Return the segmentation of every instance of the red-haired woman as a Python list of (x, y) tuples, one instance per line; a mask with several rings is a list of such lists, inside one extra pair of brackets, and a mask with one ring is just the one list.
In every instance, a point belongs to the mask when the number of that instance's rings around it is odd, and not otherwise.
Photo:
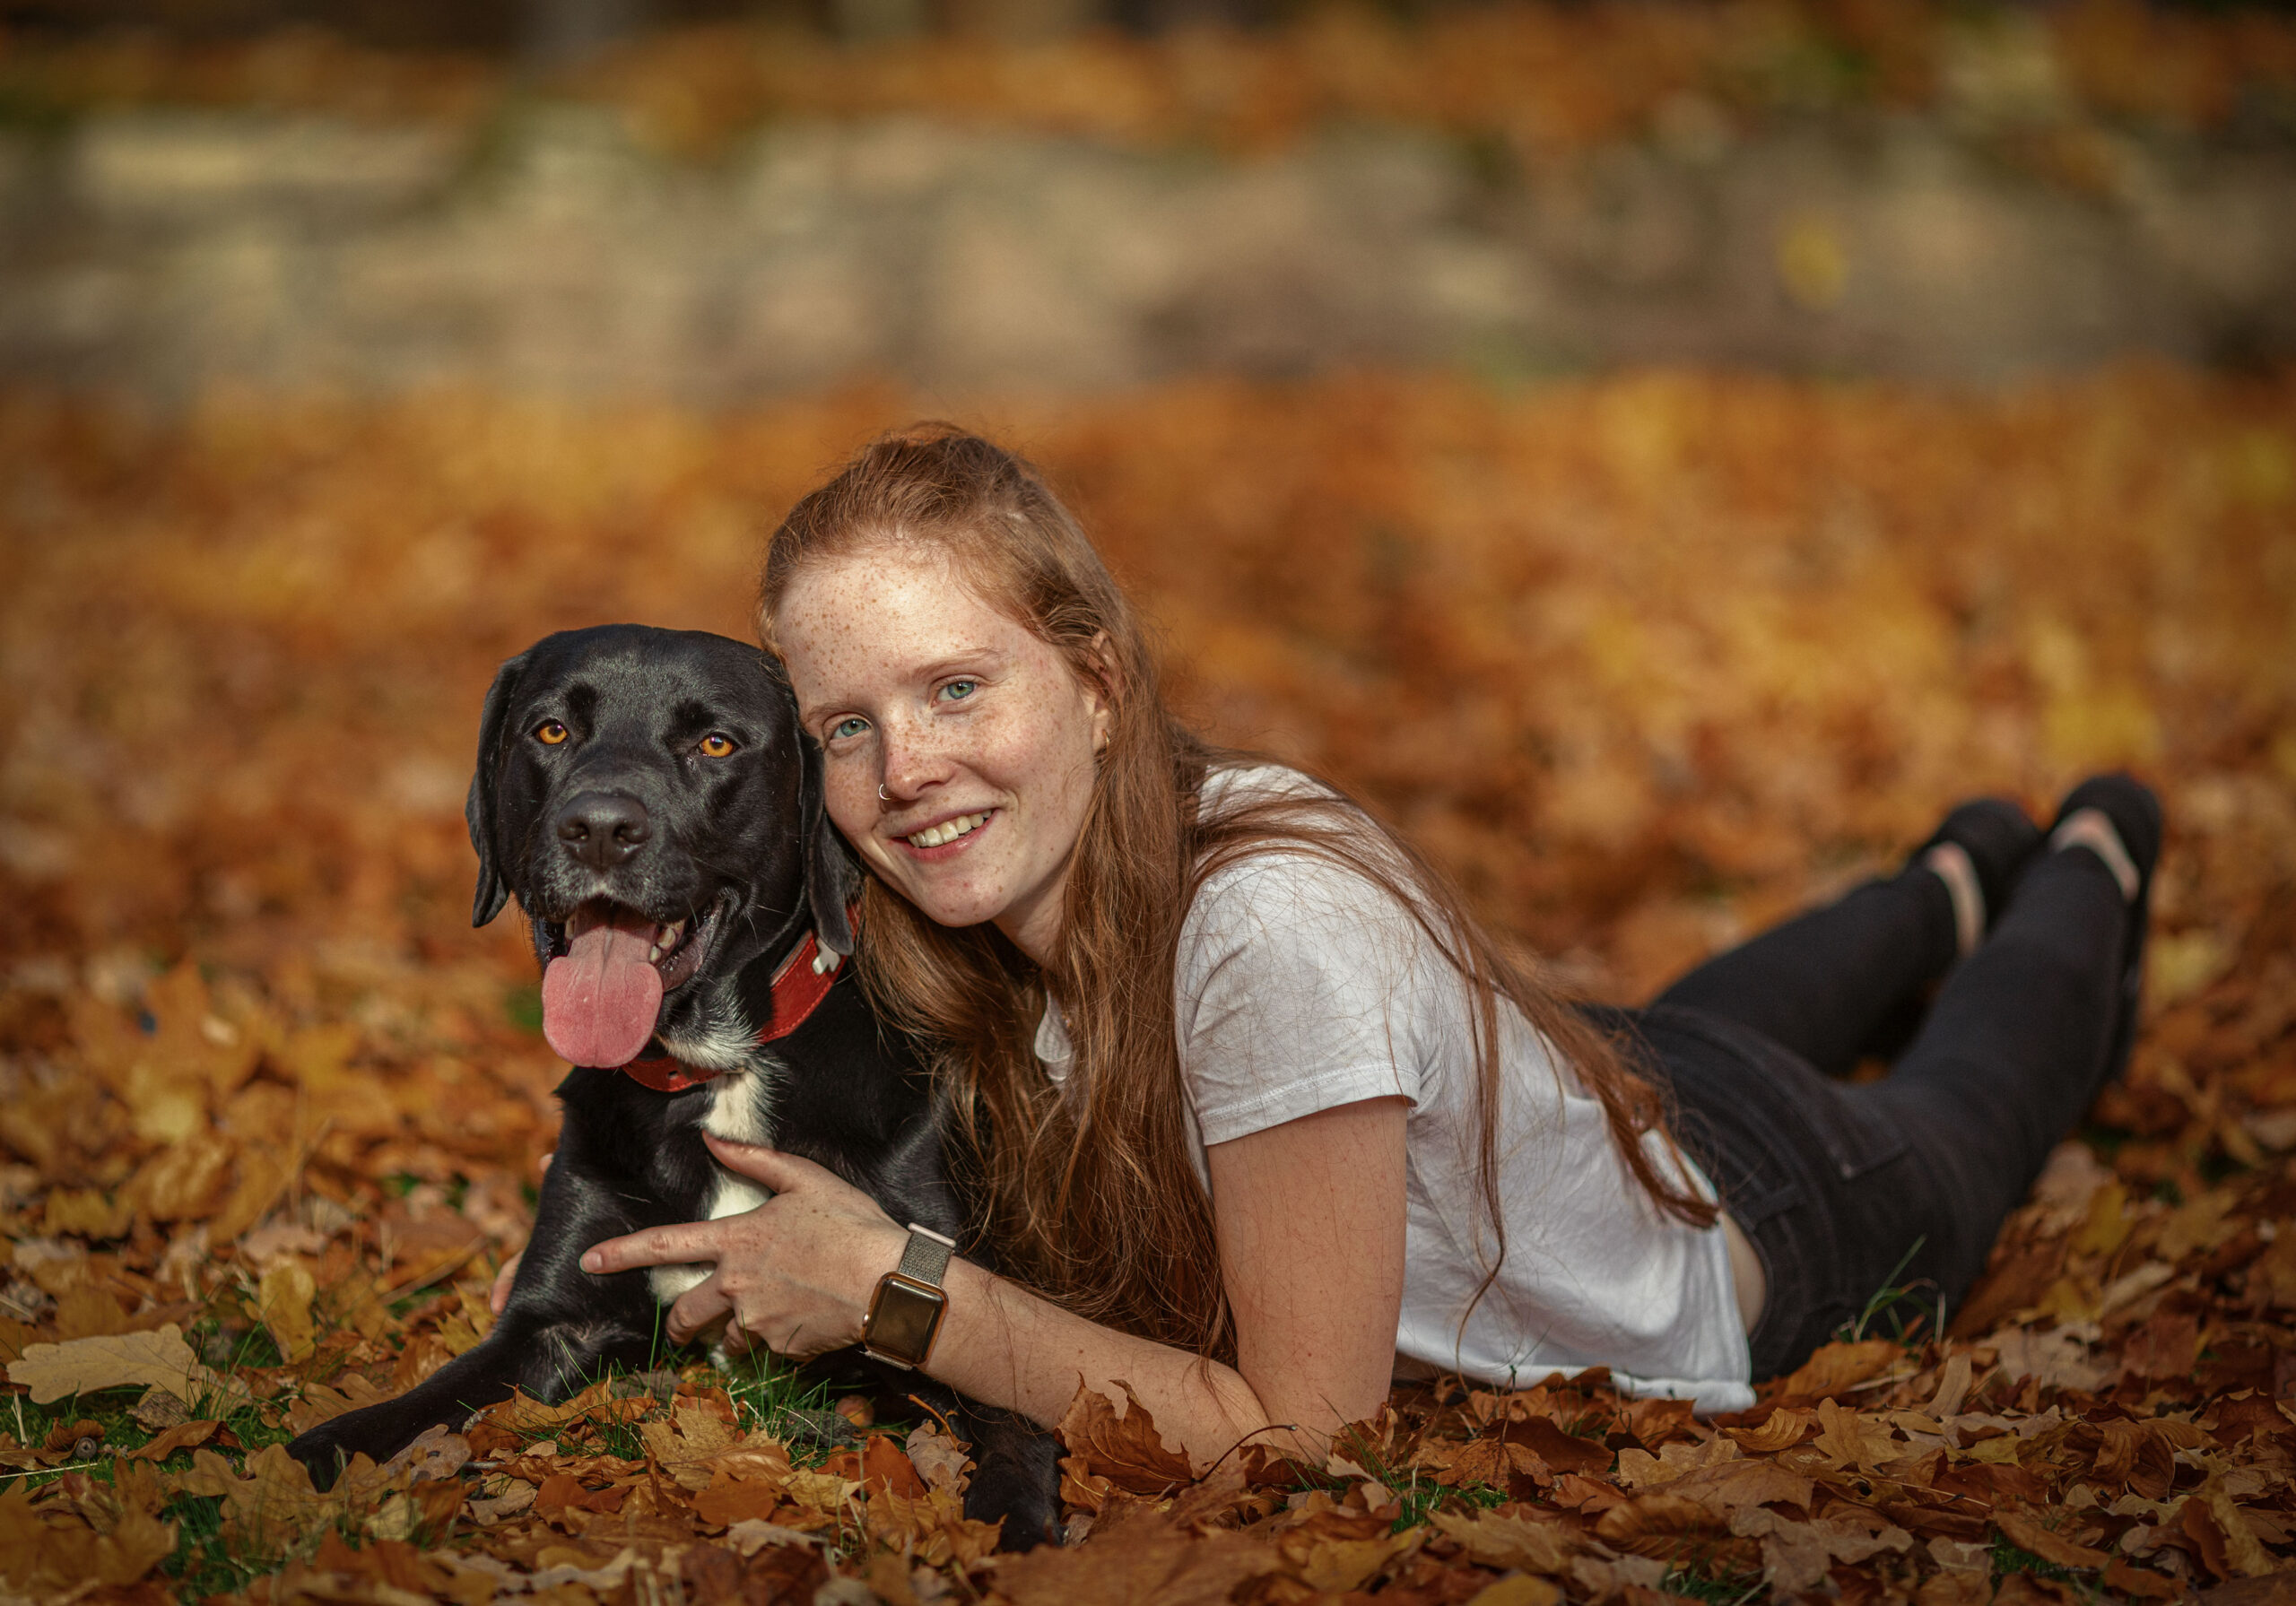
[[(1075, 522), (1028, 464), (979, 438), (935, 425), (883, 438), (797, 505), (770, 540), (762, 583), (761, 633), (787, 664), (806, 731), (824, 746), (829, 812), (868, 871), (858, 972), (878, 1008), (919, 1035), (958, 1090), (1004, 1279), (954, 1260), (925, 1370), (969, 1394), (1051, 1423), (1079, 1389), (1126, 1384), (1199, 1465), (1254, 1434), (1301, 1451), (1378, 1407), (1399, 1367), (1454, 1371), (1494, 1385), (1605, 1364), (1626, 1389), (1689, 1397), (1710, 1411), (1751, 1403), (1750, 1380), (1795, 1365), (1892, 1275), (1958, 1299), (2050, 1150), (2126, 1059), (2160, 815), (2150, 792), (2122, 776), (2085, 782), (2046, 836), (2010, 803), (1964, 803), (1903, 869), (1700, 967), (1641, 1012), (1580, 1011), (1512, 964), (1413, 849), (1333, 787), (1287, 768), (1210, 749), (1167, 710), (1140, 622)], [(775, 1192), (748, 1215), (635, 1234), (591, 1249), (587, 1270), (715, 1262), (668, 1317), (681, 1340), (714, 1324), (796, 1356), (850, 1344), (909, 1235), (864, 1194), (804, 1160), (722, 1143), (718, 1159)], [(1942, 977), (1920, 1030), (1878, 1083), (1837, 1081)]]

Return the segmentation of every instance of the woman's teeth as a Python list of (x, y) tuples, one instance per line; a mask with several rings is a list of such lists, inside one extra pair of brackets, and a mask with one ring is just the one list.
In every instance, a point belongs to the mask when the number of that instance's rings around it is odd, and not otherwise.
[(684, 933), (689, 921), (683, 919), (657, 927), (657, 937), (650, 950), (648, 957), (649, 962), (658, 962), (665, 953), (674, 948)]
[(912, 835), (907, 838), (916, 848), (929, 848), (938, 846), (970, 833), (986, 822), (990, 814), (987, 812), (954, 818)]

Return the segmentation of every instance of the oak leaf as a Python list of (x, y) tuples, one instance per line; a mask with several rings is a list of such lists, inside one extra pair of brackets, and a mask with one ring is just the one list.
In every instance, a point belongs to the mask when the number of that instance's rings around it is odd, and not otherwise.
[(971, 1463), (961, 1446), (935, 1423), (928, 1421), (911, 1430), (906, 1441), (906, 1450), (913, 1465), (928, 1488), (961, 1497), (970, 1480)]
[(75, 1339), (60, 1343), (27, 1345), (22, 1355), (7, 1365), (8, 1381), (28, 1386), (32, 1402), (45, 1405), (75, 1394), (128, 1385), (160, 1385), (188, 1404), (225, 1385), (224, 1381), (199, 1362), (176, 1325), (168, 1324), (152, 1331)]
[(1775, 1591), (1796, 1593), (1817, 1586), (1836, 1561), (1860, 1563), (1884, 1550), (1903, 1551), (1911, 1548), (1911, 1534), (1877, 1516), (1866, 1524), (1844, 1515), (1807, 1522), (1788, 1518), (1762, 1506), (1741, 1511), (1733, 1515), (1728, 1525), (1734, 1535), (1760, 1539), (1765, 1582)]
[(1567, 1571), (1570, 1559), (1582, 1546), (1578, 1535), (1561, 1522), (1534, 1517), (1518, 1511), (1505, 1513), (1481, 1511), (1471, 1514), (1439, 1510), (1431, 1514), (1429, 1521), (1439, 1532), (1459, 1543), (1473, 1561), (1484, 1566), (1558, 1576)]

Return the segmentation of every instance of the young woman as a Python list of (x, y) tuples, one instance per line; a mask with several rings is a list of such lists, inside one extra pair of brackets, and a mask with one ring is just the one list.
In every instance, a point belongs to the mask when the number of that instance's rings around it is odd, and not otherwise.
[[(1510, 963), (1420, 857), (1335, 789), (1290, 769), (1210, 750), (1167, 710), (1140, 623), (1074, 521), (1027, 464), (980, 438), (934, 425), (882, 438), (796, 508), (770, 541), (761, 601), (763, 638), (787, 664), (805, 728), (825, 749), (829, 812), (867, 869), (858, 974), (879, 1007), (924, 1037), (966, 1109), (987, 1220), (1010, 1280), (953, 1260), (926, 1370), (971, 1396), (1054, 1422), (1079, 1389), (1129, 1387), (1200, 1465), (1253, 1434), (1304, 1452), (1379, 1405), (1399, 1369), (1449, 1370), (1499, 1385), (1602, 1363), (1629, 1389), (1693, 1397), (1708, 1411), (1751, 1403), (1750, 1380), (1795, 1365), (1893, 1275), (1958, 1299), (2046, 1156), (2126, 1055), (2160, 815), (2150, 793), (2122, 776), (2084, 783), (2046, 838), (2011, 803), (1959, 807), (1906, 868), (1699, 968), (1642, 1012), (1578, 1010)], [(802, 1356), (856, 1342), (880, 1279), (901, 1261), (909, 1235), (862, 1193), (795, 1157), (724, 1143), (717, 1156), (775, 1195), (747, 1215), (630, 1235), (586, 1254), (590, 1272), (706, 1261), (717, 1269), (669, 1313), (677, 1339), (724, 1322), (732, 1339)], [(1902, 1050), (1885, 1081), (1837, 1081), (1895, 1033)], [(1902, 1026), (1943, 978), (1909, 1046)]]

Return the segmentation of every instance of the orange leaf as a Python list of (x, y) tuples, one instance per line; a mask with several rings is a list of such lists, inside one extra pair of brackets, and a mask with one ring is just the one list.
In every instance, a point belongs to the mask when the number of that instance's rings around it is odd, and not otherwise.
[(927, 1488), (897, 1439), (887, 1434), (873, 1434), (866, 1439), (862, 1457), (862, 1480), (865, 1488), (871, 1490), (888, 1489), (910, 1500), (923, 1497)]
[(203, 1443), (222, 1425), (219, 1421), (209, 1419), (192, 1419), (170, 1428), (144, 1446), (130, 1453), (125, 1459), (159, 1462), (178, 1450)]
[(691, 1504), (698, 1519), (711, 1528), (725, 1528), (746, 1519), (768, 1519), (779, 1505), (779, 1491), (773, 1484), (747, 1480), (722, 1480), (695, 1496)]
[(1779, 1386), (1779, 1394), (1787, 1397), (1826, 1397), (1877, 1376), (1905, 1351), (1892, 1341), (1873, 1340), (1852, 1343), (1832, 1343), (1821, 1347)]

